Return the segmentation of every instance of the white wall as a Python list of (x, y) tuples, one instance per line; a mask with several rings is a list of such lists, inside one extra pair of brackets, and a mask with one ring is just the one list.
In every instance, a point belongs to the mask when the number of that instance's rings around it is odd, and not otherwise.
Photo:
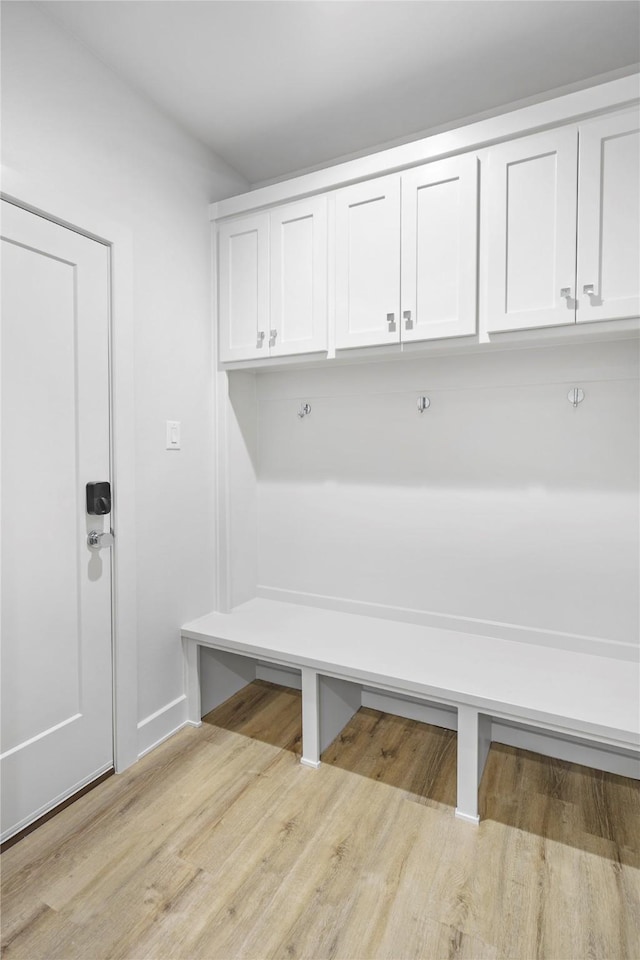
[[(624, 656), (638, 643), (639, 528), (638, 507), (638, 347), (635, 341), (616, 341), (376, 363), (258, 374), (257, 393), (258, 451), (252, 451), (254, 432), (247, 388), (230, 390), (243, 398), (233, 404), (249, 453), (234, 458), (246, 501), (248, 468), (255, 461), (257, 530), (231, 516), (235, 602), (246, 598), (247, 582), (241, 582), (242, 556), (251, 557), (258, 540), (258, 591), (284, 599), (351, 600), (415, 611), (443, 625)], [(587, 398), (575, 410), (566, 398), (572, 385), (582, 386)], [(431, 409), (420, 415), (415, 400), (422, 391), (431, 397)], [(296, 413), (304, 400), (312, 405), (312, 413), (301, 421)]]
[[(248, 189), (242, 178), (131, 89), (30, 2), (2, 4), (2, 163), (30, 184), (43, 186), (63, 204), (82, 206), (133, 231), (136, 402), (135, 421), (137, 506), (139, 682), (139, 719), (144, 719), (181, 696), (184, 690), (179, 625), (212, 609), (214, 597), (214, 518), (210, 227), (207, 203)], [(182, 422), (182, 452), (165, 452), (165, 419)], [(151, 736), (163, 733), (162, 722), (148, 729)]]

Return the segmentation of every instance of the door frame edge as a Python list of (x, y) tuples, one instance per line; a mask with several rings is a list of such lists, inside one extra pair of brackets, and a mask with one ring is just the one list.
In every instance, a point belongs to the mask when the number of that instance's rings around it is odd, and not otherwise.
[(137, 578), (135, 512), (134, 355), (133, 296), (133, 238), (131, 229), (69, 199), (58, 190), (35, 181), (2, 164), (0, 197), (35, 214), (105, 245), (109, 251), (110, 397), (110, 437), (115, 510), (117, 521), (117, 547), (112, 563), (113, 752), (115, 772), (122, 772), (138, 760), (138, 719)]

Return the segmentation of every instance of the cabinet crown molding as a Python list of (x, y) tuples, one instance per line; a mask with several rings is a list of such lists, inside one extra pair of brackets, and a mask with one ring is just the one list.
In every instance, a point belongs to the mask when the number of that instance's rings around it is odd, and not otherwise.
[(426, 162), (485, 147), (506, 140), (637, 105), (640, 101), (640, 72), (504, 113), (491, 118), (468, 123), (463, 126), (312, 172), (210, 204), (209, 215), (211, 220), (218, 220), (331, 190), (364, 180), (409, 168)]

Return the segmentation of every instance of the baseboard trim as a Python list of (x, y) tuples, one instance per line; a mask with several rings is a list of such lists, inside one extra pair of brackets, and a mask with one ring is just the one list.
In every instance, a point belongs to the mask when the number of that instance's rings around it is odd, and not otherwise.
[(183, 694), (138, 723), (138, 760), (188, 724), (186, 695)]
[(455, 812), (455, 817), (458, 819), (476, 826), (479, 825), (480, 819), (479, 815), (473, 815), (467, 814), (461, 811), (456, 807)]
[(306, 767), (314, 769), (318, 769), (321, 765), (321, 761), (313, 761), (300, 757), (300, 764)]
[(293, 591), (265, 585), (259, 585), (255, 596), (266, 599), (333, 610), (437, 628), (458, 631), (477, 635), (558, 648), (572, 651), (640, 663), (640, 646), (601, 638), (560, 632), (514, 624), (461, 617), (438, 612), (420, 610), (323, 595)]

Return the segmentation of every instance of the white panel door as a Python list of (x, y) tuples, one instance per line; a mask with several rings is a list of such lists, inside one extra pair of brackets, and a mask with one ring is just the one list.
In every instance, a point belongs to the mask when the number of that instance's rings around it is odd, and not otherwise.
[(400, 290), (400, 175), (392, 175), (341, 189), (336, 193), (336, 349), (400, 342), (399, 312)]
[(1, 645), (2, 741), (1, 745), (2, 837), (9, 836), (112, 766), (111, 549), (91, 549), (86, 541), (89, 530), (109, 531), (109, 516), (87, 516), (85, 483), (110, 479), (109, 394), (109, 254), (105, 246), (2, 201), (2, 313), (1, 342), (2, 456)]
[(271, 356), (326, 351), (327, 345), (327, 197), (321, 196), (279, 207), (270, 213), (271, 283), (271, 313), (269, 327)]
[(477, 324), (478, 162), (476, 156), (464, 156), (423, 165), (402, 175), (402, 341), (412, 341), (475, 334)]
[(640, 316), (640, 116), (637, 109), (620, 114), (595, 120), (580, 126), (580, 161), (579, 165), (577, 321), (606, 320)]
[(220, 360), (224, 362), (251, 359), (268, 355), (269, 317), (269, 214), (252, 215), (221, 224), (218, 233), (219, 293), (219, 334)]
[(577, 156), (577, 128), (569, 127), (520, 139), (491, 148), (489, 155), (489, 201), (486, 215), (489, 219), (489, 251), (487, 289), (487, 329), (492, 332), (561, 325), (575, 322), (575, 305)]

